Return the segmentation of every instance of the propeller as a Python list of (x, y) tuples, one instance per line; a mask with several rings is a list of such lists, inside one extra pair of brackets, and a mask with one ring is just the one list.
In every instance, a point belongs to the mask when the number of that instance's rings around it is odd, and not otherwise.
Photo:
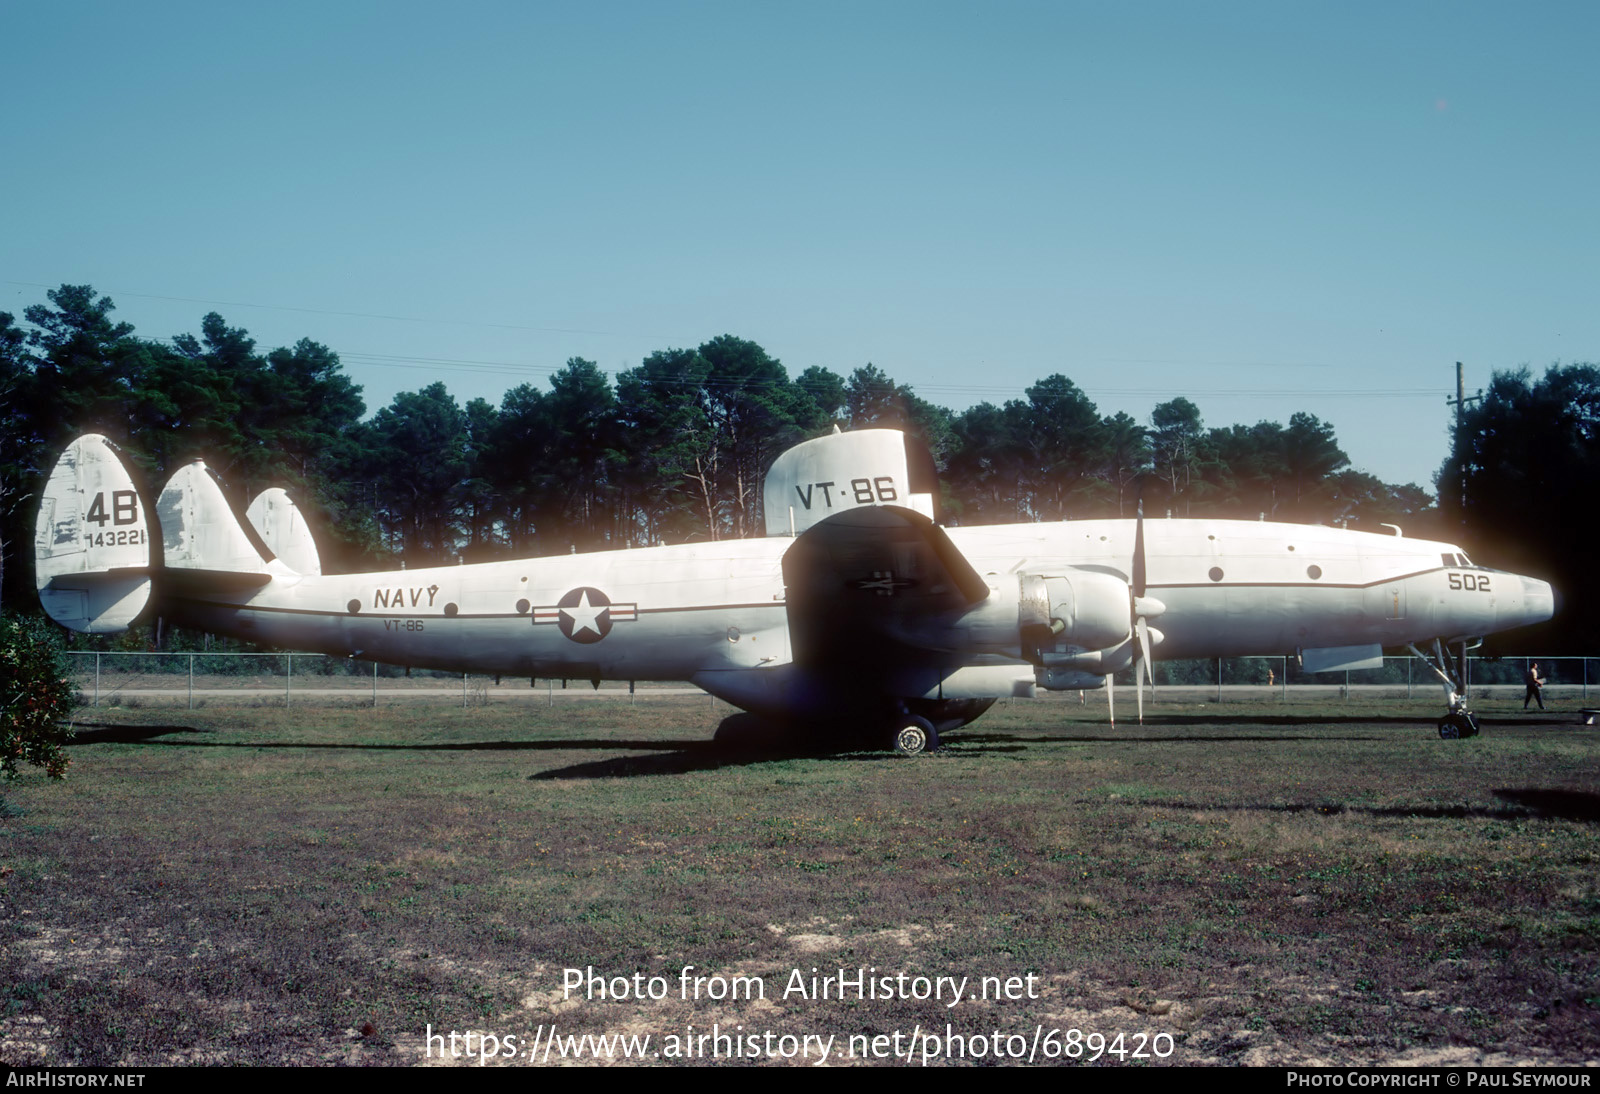
[(1139, 601), (1145, 594), (1147, 583), (1147, 575), (1144, 532), (1144, 514), (1141, 488), (1136, 511), (1136, 527), (1132, 571), (1130, 610), (1133, 629), (1137, 638), (1135, 650), (1135, 683), (1139, 724), (1143, 725), (1143, 673), (1148, 673), (1149, 648), (1148, 641), (1148, 631), (1143, 617), (1139, 610)]
[(1143, 482), (1141, 478), (1137, 504), (1135, 537), (1130, 588), (1130, 612), (1132, 629), (1136, 638), (1135, 655), (1135, 680), (1139, 722), (1143, 725), (1143, 686), (1147, 680), (1153, 689), (1153, 674), (1151, 666), (1151, 632), (1147, 620), (1162, 613), (1166, 607), (1158, 600), (1147, 597), (1147, 566), (1144, 527)]

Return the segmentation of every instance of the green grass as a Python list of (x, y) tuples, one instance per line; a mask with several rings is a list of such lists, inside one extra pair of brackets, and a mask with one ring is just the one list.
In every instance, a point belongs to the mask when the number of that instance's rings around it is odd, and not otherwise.
[[(845, 1036), (925, 1027), (1032, 1032), (1035, 1025), (1172, 1033), (1178, 1062), (1425, 1059), (1464, 1051), (1571, 1063), (1600, 1057), (1600, 887), (1596, 884), (1600, 790), (1596, 731), (1491, 709), (1483, 738), (1443, 743), (1432, 732), (1433, 707), (1343, 701), (1323, 708), (1158, 704), (1146, 724), (1108, 727), (1074, 701), (1016, 702), (949, 736), (944, 753), (910, 760), (879, 753), (753, 755), (711, 745), (717, 717), (703, 699), (647, 702), (307, 709), (93, 711), (64, 784), (30, 776), (7, 788), (0, 845), (0, 1058), (16, 1063), (400, 1063), (420, 1060), (424, 1026), (524, 1034), (554, 1020), (567, 1032), (632, 1029), (664, 1035), (692, 1024)], [(674, 996), (684, 964), (710, 975), (761, 975), (776, 994), (793, 969), (875, 966), (884, 974), (1039, 976), (1042, 999), (961, 1004), (878, 1000), (687, 1003)], [(591, 965), (608, 975), (664, 975), (675, 989), (667, 1001), (560, 1003), (562, 969)]]

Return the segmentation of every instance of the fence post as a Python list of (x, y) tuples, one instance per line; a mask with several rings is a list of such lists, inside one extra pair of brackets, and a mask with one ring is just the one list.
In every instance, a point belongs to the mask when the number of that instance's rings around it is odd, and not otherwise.
[(292, 653), (285, 653), (286, 663), (285, 702), (286, 709), (290, 704), (290, 690), (292, 674)]
[(188, 709), (193, 709), (193, 700), (194, 654), (190, 653), (188, 658), (189, 662), (188, 667)]
[(548, 707), (553, 710), (553, 677), (547, 678), (547, 685)]
[(1408, 700), (1412, 698), (1412, 692), (1413, 678), (1412, 674), (1414, 658), (1407, 657), (1406, 661), (1407, 667), (1407, 696)]
[(375, 659), (372, 664), (373, 673), (372, 676), (372, 705), (375, 710), (378, 703), (378, 695), (377, 691), (378, 683), (378, 664)]
[(466, 709), (468, 704), (467, 681), (468, 674), (464, 672), (462, 676), (463, 686), (462, 690), (463, 704), (463, 708)]
[(100, 652), (96, 650), (95, 657), (95, 676), (94, 699), (94, 706), (98, 707), (99, 703), (100, 681)]
[(1287, 696), (1286, 690), (1287, 685), (1287, 656), (1280, 657), (1282, 668), (1280, 679), (1280, 702), (1286, 702)]

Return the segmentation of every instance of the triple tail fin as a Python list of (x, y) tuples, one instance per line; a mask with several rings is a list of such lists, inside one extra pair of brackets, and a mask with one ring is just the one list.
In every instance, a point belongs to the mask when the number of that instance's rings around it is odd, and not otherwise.
[(252, 523), (238, 518), (202, 460), (196, 460), (177, 470), (162, 491), (155, 509), (155, 526), (159, 528), (160, 554), (156, 556), (151, 516), (115, 446), (102, 435), (79, 436), (63, 453), (47, 481), (35, 527), (36, 584), (44, 611), (64, 627), (90, 633), (124, 632), (151, 601), (153, 579), (160, 581), (163, 591), (184, 594), (245, 591), (268, 584), (275, 577), (320, 572), (320, 561), (302, 516), (281, 490), (267, 492), (257, 500), (263, 515), (256, 521), (296, 559), (297, 571), (279, 560)]
[(90, 434), (79, 437), (63, 452), (46, 483), (35, 527), (36, 583), (42, 606), (52, 619), (70, 629), (91, 633), (121, 633), (144, 610), (150, 598), (152, 537), (146, 507), (114, 445), (101, 435)]
[(239, 520), (204, 462), (198, 458), (178, 470), (162, 490), (155, 510), (162, 532), (164, 564), (163, 580), (176, 586), (179, 592), (240, 590), (267, 584), (276, 575), (289, 575), (288, 568), (279, 563), (254, 529)]
[(314, 576), (321, 574), (320, 556), (304, 516), (288, 493), (280, 488), (275, 487), (262, 491), (251, 503), (245, 516), (274, 555), (291, 570), (301, 575)]

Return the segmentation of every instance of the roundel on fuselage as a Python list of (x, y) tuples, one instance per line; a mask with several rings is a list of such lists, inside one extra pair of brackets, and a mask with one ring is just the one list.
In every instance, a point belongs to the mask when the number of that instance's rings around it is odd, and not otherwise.
[(601, 641), (612, 629), (610, 601), (604, 592), (594, 587), (580, 587), (565, 594), (558, 603), (558, 626), (564, 636), (576, 642), (587, 644)]

